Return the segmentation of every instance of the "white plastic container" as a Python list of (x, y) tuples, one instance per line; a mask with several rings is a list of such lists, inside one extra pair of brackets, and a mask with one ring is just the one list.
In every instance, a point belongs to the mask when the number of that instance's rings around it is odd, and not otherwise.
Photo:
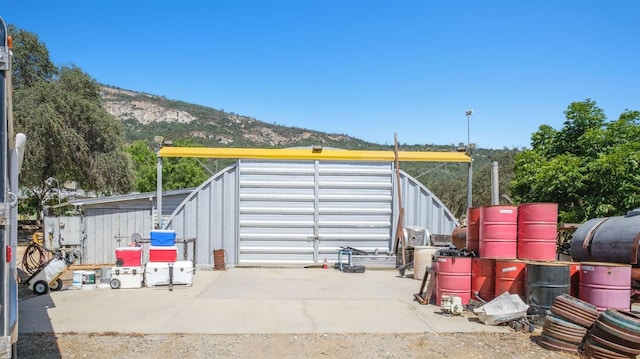
[(148, 262), (145, 267), (144, 274), (144, 278), (145, 286), (150, 287), (161, 285), (169, 285), (169, 263), (165, 262)]
[(193, 261), (177, 261), (174, 263), (173, 274), (173, 284), (180, 285), (187, 285), (189, 286), (193, 284), (192, 280), (194, 272)]
[(143, 275), (144, 271), (144, 267), (141, 266), (137, 267), (111, 267), (111, 278), (110, 285), (112, 289), (133, 289), (142, 288)]

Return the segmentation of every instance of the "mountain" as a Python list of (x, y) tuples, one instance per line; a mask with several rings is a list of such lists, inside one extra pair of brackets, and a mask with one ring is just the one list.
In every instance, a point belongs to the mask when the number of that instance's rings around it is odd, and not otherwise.
[(194, 143), (207, 147), (249, 147), (272, 148), (319, 145), (348, 149), (375, 149), (387, 147), (371, 143), (342, 134), (333, 134), (293, 127), (289, 127), (266, 123), (249, 117), (184, 102), (166, 99), (165, 97), (130, 91), (108, 86), (101, 86), (101, 95), (104, 108), (112, 115), (120, 119), (124, 127), (125, 140), (130, 143), (136, 140), (150, 140), (156, 135), (161, 135), (170, 140), (187, 139)]
[[(368, 142), (343, 134), (333, 134), (293, 127), (289, 127), (266, 123), (253, 118), (180, 101), (170, 100), (164, 97), (120, 89), (110, 86), (101, 86), (101, 95), (104, 108), (112, 115), (120, 119), (124, 128), (125, 142), (130, 143), (137, 140), (151, 142), (154, 136), (159, 135), (174, 141), (182, 139), (203, 147), (228, 147), (277, 148), (318, 145), (335, 148), (373, 150), (393, 150), (393, 145), (382, 145)], [(400, 167), (409, 174), (417, 178), (440, 198), (456, 217), (460, 218), (466, 214), (468, 169), (467, 164), (447, 163), (403, 162)], [(513, 149), (494, 150), (474, 148), (473, 175), (474, 191), (473, 195), (475, 203), (491, 203), (490, 182), (491, 161), (500, 161), (499, 178), (501, 191), (508, 199), (510, 195), (510, 182), (513, 177), (513, 158), (519, 150)], [(454, 145), (417, 144), (413, 145), (402, 144), (399, 149), (407, 151), (454, 151)], [(220, 161), (226, 166), (234, 161), (229, 159)]]

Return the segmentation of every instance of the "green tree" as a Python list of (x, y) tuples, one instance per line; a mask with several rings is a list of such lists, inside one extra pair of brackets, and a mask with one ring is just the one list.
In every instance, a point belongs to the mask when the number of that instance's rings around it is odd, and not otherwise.
[(151, 149), (148, 143), (144, 141), (134, 141), (126, 150), (131, 156), (135, 173), (135, 190), (141, 192), (150, 192), (156, 190), (157, 164), (157, 156)]
[(512, 183), (512, 190), (518, 202), (555, 202), (559, 204), (560, 220), (567, 222), (581, 222), (591, 218), (613, 216), (625, 214), (629, 210), (640, 206), (640, 112), (627, 110), (616, 121), (607, 122), (603, 111), (597, 107), (594, 101), (588, 99), (584, 101), (572, 103), (565, 112), (566, 118), (562, 130), (556, 131), (546, 125), (540, 126), (539, 130), (532, 135), (532, 149), (524, 151), (516, 156), (514, 168), (514, 179)]
[(12, 82), (15, 89), (19, 89), (31, 87), (41, 81), (51, 81), (58, 71), (55, 65), (50, 61), (48, 49), (40, 41), (37, 35), (17, 28), (12, 25), (8, 25), (8, 32), (13, 38)]
[[(22, 191), (29, 196), (37, 198), (36, 214), (40, 215), (44, 202), (58, 185), (70, 180), (77, 181), (83, 189), (101, 194), (126, 193), (132, 188), (133, 173), (128, 155), (123, 150), (122, 130), (119, 121), (107, 113), (101, 106), (100, 89), (98, 83), (77, 67), (64, 67), (55, 71), (56, 76), (50, 76), (51, 72), (42, 70), (42, 63), (49, 63), (47, 47), (36, 41), (37, 37), (24, 31), (17, 31), (15, 35), (14, 50), (15, 57), (22, 54), (16, 61), (21, 64), (22, 70), (14, 68), (17, 85), (13, 96), (14, 107), (15, 131), (26, 133), (28, 140), (21, 180)], [(31, 51), (38, 55), (31, 57)], [(28, 44), (27, 48), (23, 47), (24, 42)]]
[[(209, 177), (203, 169), (202, 165), (194, 158), (165, 158), (163, 161), (163, 189), (166, 190), (196, 187), (202, 183)], [(148, 192), (157, 190), (157, 156), (148, 143), (144, 141), (134, 141), (127, 149), (132, 158), (136, 174), (135, 181), (136, 190), (140, 192)], [(181, 147), (192, 147), (195, 145), (190, 142), (185, 140), (177, 140), (174, 145)]]

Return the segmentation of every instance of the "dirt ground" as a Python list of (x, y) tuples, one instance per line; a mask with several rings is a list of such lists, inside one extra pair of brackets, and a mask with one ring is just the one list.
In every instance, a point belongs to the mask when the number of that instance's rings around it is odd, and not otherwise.
[[(540, 328), (531, 333), (518, 332), (502, 333), (432, 333), (414, 334), (311, 334), (283, 335), (279, 334), (237, 335), (154, 334), (88, 333), (44, 333), (20, 334), (17, 347), (18, 358), (50, 359), (59, 358), (181, 358), (407, 358), (466, 358), (517, 359), (578, 358), (577, 355), (550, 351), (539, 346)], [(34, 295), (26, 286), (20, 286), (20, 301), (27, 300)], [(67, 286), (72, 281), (72, 270), (68, 270), (62, 278)], [(18, 262), (23, 257), (19, 249)]]
[(383, 335), (371, 334), (263, 335), (186, 335), (182, 334), (164, 335), (124, 335), (113, 333), (102, 333), (84, 334), (74, 333), (21, 335), (18, 345), (19, 358), (196, 358), (403, 358), (478, 358), (510, 359), (579, 358), (575, 355), (549, 351), (541, 347), (536, 342), (540, 333), (529, 334), (512, 332), (499, 334), (436, 334), (432, 333)]

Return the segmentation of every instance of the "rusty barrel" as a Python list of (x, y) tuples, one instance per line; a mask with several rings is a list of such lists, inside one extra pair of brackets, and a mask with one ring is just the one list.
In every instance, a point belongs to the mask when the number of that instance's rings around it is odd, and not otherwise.
[(526, 275), (527, 281), (526, 283), (527, 303), (530, 307), (530, 312), (538, 314), (542, 314), (549, 310), (557, 296), (570, 293), (570, 264), (559, 262), (526, 262)]
[(442, 256), (437, 258), (437, 290), (436, 305), (440, 306), (443, 294), (461, 297), (463, 306), (469, 303), (471, 292), (471, 257), (456, 257)]
[(505, 292), (509, 292), (511, 294), (518, 294), (524, 302), (526, 302), (525, 287), (525, 283), (526, 279), (525, 275), (526, 271), (526, 262), (519, 260), (514, 260), (496, 259), (495, 276), (495, 296), (499, 296)]
[(580, 282), (579, 299), (583, 300), (596, 306), (598, 311), (602, 312), (609, 308), (629, 311), (631, 304), (630, 300), (631, 294), (631, 265), (614, 263), (594, 262), (582, 262), (580, 265)]
[(483, 258), (506, 259), (515, 259), (517, 250), (517, 216), (518, 212), (516, 206), (485, 206), (480, 207), (479, 252), (479, 256)]
[(215, 270), (225, 270), (226, 268), (225, 257), (225, 253), (224, 249), (218, 249), (213, 251), (214, 267)]
[(517, 259), (528, 260), (551, 261), (556, 259), (556, 246), (558, 207), (558, 203), (525, 203), (518, 205), (517, 230)]
[(472, 251), (479, 255), (479, 240), (480, 236), (479, 232), (480, 226), (480, 207), (469, 207), (467, 210), (466, 242), (466, 248), (468, 251)]
[(458, 226), (453, 229), (451, 236), (451, 244), (458, 249), (462, 249), (466, 248), (466, 244), (467, 240), (466, 241), (467, 230), (465, 225), (461, 225), (463, 226)]
[(477, 300), (487, 302), (495, 298), (495, 266), (496, 260), (487, 258), (472, 258), (471, 281), (471, 298)]

